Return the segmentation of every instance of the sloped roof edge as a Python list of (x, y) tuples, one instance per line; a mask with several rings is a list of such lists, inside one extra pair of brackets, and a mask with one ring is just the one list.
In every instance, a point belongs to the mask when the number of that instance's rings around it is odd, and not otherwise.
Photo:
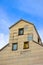
[(9, 43), (7, 44), (2, 48), (0, 50), (1, 51), (9, 45)]
[(36, 32), (38, 35), (41, 41), (42, 41), (39, 34), (38, 33), (36, 28), (34, 24), (23, 19), (20, 19), (20, 20), (16, 22), (16, 23), (9, 27), (10, 30), (13, 26), (14, 26), (21, 21), (23, 21), (33, 25), (36, 31)]
[(15, 23), (11, 26), (8, 28), (10, 29), (14, 26), (21, 21), (27, 22), (28, 23), (34, 25), (34, 24), (25, 20), (21, 19)]
[(39, 43), (33, 40), (32, 41), (39, 45), (43, 47), (43, 44), (39, 44)]
[[(38, 34), (38, 36), (40, 39), (41, 41), (40, 35), (38, 33), (36, 28), (34, 24), (22, 19), (20, 20), (14, 24), (10, 27), (8, 28), (10, 29), (15, 25), (21, 21), (23, 21), (29, 23), (33, 25), (35, 29), (37, 34)], [(2, 50), (10, 44), (8, 42), (8, 44), (4, 46), (4, 47), (0, 49), (0, 52)], [(43, 46), (42, 43), (41, 46)]]

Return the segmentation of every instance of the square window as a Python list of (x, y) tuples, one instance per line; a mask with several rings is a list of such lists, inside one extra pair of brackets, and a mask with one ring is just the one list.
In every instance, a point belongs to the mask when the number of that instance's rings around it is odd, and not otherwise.
[(20, 28), (22, 29), (19, 29), (19, 31), (18, 35), (23, 35), (24, 33), (24, 28)]
[(24, 49), (28, 49), (29, 47), (29, 42), (24, 42)]
[(12, 50), (17, 50), (18, 48), (18, 44), (17, 43), (13, 43), (12, 46)]

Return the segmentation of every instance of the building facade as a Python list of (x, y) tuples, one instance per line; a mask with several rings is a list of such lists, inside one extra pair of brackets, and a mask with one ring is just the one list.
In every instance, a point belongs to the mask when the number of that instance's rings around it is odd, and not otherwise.
[(9, 36), (9, 44), (0, 50), (0, 65), (43, 65), (43, 47), (41, 39), (34, 25), (34, 24), (31, 23), (24, 20), (19, 20), (18, 22), (13, 25), (9, 28), (10, 31)]

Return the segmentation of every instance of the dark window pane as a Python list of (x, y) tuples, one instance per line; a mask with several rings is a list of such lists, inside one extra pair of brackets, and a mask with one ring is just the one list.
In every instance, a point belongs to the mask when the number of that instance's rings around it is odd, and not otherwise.
[(24, 49), (28, 49), (29, 47), (29, 42), (24, 42)]
[(17, 50), (18, 46), (18, 44), (17, 43), (13, 43), (12, 46), (12, 50)]
[(19, 30), (19, 35), (23, 35), (24, 33), (24, 29), (22, 28), (20, 29)]

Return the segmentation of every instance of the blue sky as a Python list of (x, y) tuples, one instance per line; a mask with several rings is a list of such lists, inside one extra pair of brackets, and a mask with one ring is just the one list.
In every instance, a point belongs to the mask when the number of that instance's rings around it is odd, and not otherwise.
[(32, 22), (36, 27), (38, 32), (39, 32), (39, 34), (43, 42), (43, 0), (0, 0), (0, 48), (1, 48), (8, 43), (9, 35), (9, 26), (10, 26), (19, 20), (22, 19)]

